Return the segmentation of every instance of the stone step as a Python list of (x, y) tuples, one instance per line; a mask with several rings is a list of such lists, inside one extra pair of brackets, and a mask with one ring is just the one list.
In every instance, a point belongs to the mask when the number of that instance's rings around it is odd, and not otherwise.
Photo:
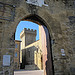
[(38, 69), (36, 65), (25, 65), (25, 70), (37, 70)]

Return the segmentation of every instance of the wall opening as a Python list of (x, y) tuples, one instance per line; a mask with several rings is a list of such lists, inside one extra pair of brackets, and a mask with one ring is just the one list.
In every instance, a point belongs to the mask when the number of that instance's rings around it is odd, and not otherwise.
[[(53, 70), (54, 72), (53, 67), (52, 54), (51, 49), (52, 51), (51, 44), (51, 40), (50, 35), (47, 28), (45, 24), (47, 24), (41, 19), (40, 21), (40, 17), (36, 15), (30, 15), (26, 17), (21, 20), (22, 21), (28, 21), (29, 22), (30, 21), (34, 23), (38, 24), (39, 28), (38, 31), (39, 29), (39, 40), (37, 40), (31, 43), (26, 43), (32, 41), (31, 39), (30, 41), (31, 37), (34, 41), (35, 38), (32, 38), (37, 34), (36, 31), (37, 30), (29, 29), (24, 28), (20, 34), (21, 41), (20, 39), (19, 43), (20, 41), (19, 46), (21, 47), (19, 53), (20, 53), (19, 56), (20, 54), (19, 58), (20, 62), (19, 60), (20, 65), (19, 63), (19, 69), (26, 69), (26, 70), (30, 69), (33, 70), (31, 69), (35, 70), (33, 69), (38, 70), (44, 70), (44, 74), (47, 75), (51, 74), (52, 75), (53, 75)], [(33, 36), (29, 34), (31, 34), (35, 35)], [(19, 41), (14, 41), (17, 42)], [(28, 51), (28, 55), (27, 53)], [(34, 65), (35, 63), (35, 67)], [(32, 50), (34, 51), (31, 51)], [(32, 59), (34, 60), (31, 60)]]

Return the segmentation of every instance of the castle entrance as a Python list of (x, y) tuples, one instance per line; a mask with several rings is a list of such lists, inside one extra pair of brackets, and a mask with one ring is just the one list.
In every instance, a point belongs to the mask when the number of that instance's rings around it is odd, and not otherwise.
[[(41, 43), (39, 44), (42, 48), (42, 55), (40, 54), (41, 52), (41, 50), (37, 51), (36, 50), (34, 55), (36, 60), (38, 54), (38, 58), (40, 57), (41, 59), (39, 63), (43, 62), (44, 66), (43, 65), (44, 73), (45, 75), (49, 75), (55, 73), (55, 75), (75, 75), (75, 40), (75, 0), (0, 0), (0, 75), (15, 75), (13, 74), (14, 72), (14, 56), (17, 57), (17, 56), (20, 52), (15, 52), (15, 56), (14, 53), (15, 48), (16, 50), (17, 51), (17, 44), (19, 45), (21, 43), (21, 39), (20, 41), (14, 41), (15, 39), (14, 40), (16, 29), (17, 26), (20, 21), (30, 21), (38, 24), (40, 28), (41, 33)], [(23, 59), (24, 60), (22, 64), (21, 64), (21, 68), (25, 68), (29, 65), (33, 64), (33, 62), (31, 63), (30, 61), (26, 60), (28, 62), (24, 63), (26, 61)], [(30, 57), (30, 52), (28, 48), (28, 46), (25, 47), (26, 50), (22, 50), (22, 54), (23, 53), (24, 53), (23, 51), (28, 51), (28, 56), (26, 57)], [(28, 29), (26, 29), (22, 32), (24, 33), (24, 31), (28, 32)], [(35, 31), (31, 30), (30, 30), (31, 32), (36, 33)], [(47, 33), (46, 28), (48, 29), (49, 34)], [(17, 68), (17, 64), (15, 61), (15, 65)], [(35, 64), (37, 64), (37, 61), (35, 61)], [(38, 49), (39, 49), (39, 47), (35, 47)], [(23, 37), (24, 35), (20, 37), (22, 38)], [(23, 64), (25, 66), (23, 67), (22, 66)], [(53, 68), (53, 64), (54, 66), (54, 71)], [(15, 46), (15, 42), (17, 43)], [(45, 38), (43, 37), (46, 36)], [(49, 39), (48, 37), (49, 35)], [(44, 58), (44, 62), (43, 60)], [(45, 39), (42, 39), (43, 38)]]
[[(52, 53), (51, 49), (52, 51), (51, 44), (51, 40), (49, 32), (47, 28), (43, 22), (44, 21), (39, 20), (41, 19), (37, 17), (39, 16), (33, 15), (31, 15), (27, 17), (21, 20), (24, 21), (30, 22), (29, 21), (34, 23), (38, 25), (39, 34), (38, 32), (39, 36), (39, 38), (40, 39), (36, 40), (37, 30), (30, 29), (28, 28), (29, 29), (25, 28), (23, 29), (20, 34), (20, 39), (21, 39), (20, 41), (16, 40), (15, 41), (15, 47), (16, 47), (16, 42), (17, 43), (20, 43), (17, 45), (21, 45), (19, 46), (21, 47), (19, 52), (20, 52), (18, 56), (20, 57), (18, 57), (20, 61), (19, 63), (20, 67), (19, 65), (18, 69), (17, 69), (15, 65), (15, 70), (19, 70), (21, 69), (26, 70), (44, 70), (44, 75), (51, 75), (49, 74), (53, 75), (53, 70), (52, 57)], [(17, 65), (16, 61), (16, 57), (14, 61), (15, 63), (13, 64)], [(15, 58), (17, 55), (17, 51), (16, 51), (15, 52)], [(17, 49), (15, 48), (15, 50)]]

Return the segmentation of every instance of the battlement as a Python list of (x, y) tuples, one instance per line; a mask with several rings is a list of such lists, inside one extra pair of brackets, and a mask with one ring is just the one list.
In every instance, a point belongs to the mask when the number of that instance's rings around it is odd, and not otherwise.
[(36, 35), (37, 34), (37, 30), (29, 29), (30, 28), (26, 29), (28, 28), (24, 28), (22, 32), (20, 33), (20, 37), (21, 37), (25, 34), (31, 34), (34, 35), (32, 34)]
[(36, 32), (36, 30), (31, 29), (27, 28), (29, 29), (25, 28), (24, 29), (25, 31), (34, 32)]

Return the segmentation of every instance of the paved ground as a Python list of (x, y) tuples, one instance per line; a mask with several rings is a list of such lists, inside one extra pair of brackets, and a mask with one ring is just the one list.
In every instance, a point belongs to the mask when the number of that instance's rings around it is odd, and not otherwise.
[(42, 70), (30, 70), (28, 71), (22, 70), (18, 71), (14, 71), (14, 75), (45, 75), (43, 73), (45, 72)]

